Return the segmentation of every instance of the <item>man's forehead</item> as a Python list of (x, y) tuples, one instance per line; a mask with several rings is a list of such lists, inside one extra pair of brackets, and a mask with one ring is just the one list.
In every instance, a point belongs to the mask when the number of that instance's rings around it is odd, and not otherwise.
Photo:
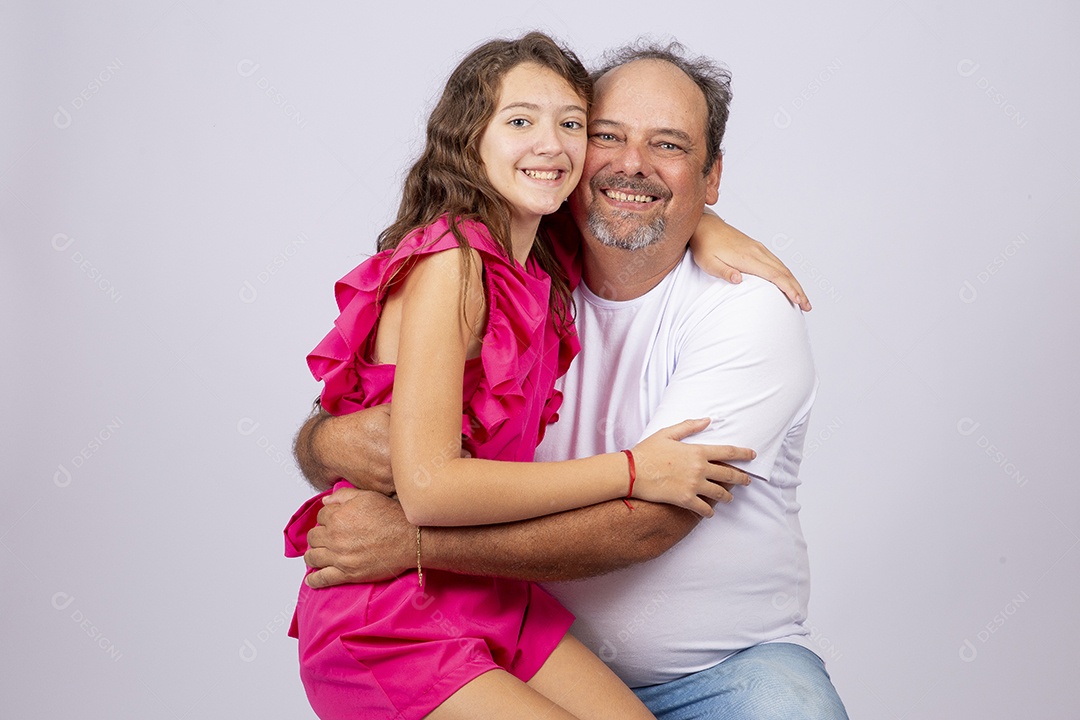
[(596, 119), (620, 124), (632, 121), (637, 126), (646, 118), (654, 120), (657, 126), (690, 125), (703, 133), (707, 118), (707, 107), (703, 92), (691, 78), (677, 66), (663, 60), (641, 59), (616, 67), (599, 78), (595, 86), (595, 98), (592, 115)]
[(653, 83), (671, 88), (685, 90), (693, 87), (700, 92), (692, 78), (680, 68), (668, 61), (654, 58), (641, 58), (618, 66), (603, 74), (596, 82), (596, 91), (602, 95), (614, 91), (632, 91), (635, 86), (646, 83)]

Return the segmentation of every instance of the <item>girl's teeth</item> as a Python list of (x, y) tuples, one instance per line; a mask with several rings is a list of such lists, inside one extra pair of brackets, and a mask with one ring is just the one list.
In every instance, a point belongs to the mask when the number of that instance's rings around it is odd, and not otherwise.
[(524, 170), (525, 174), (530, 177), (543, 180), (554, 180), (558, 178), (558, 171), (546, 171)]

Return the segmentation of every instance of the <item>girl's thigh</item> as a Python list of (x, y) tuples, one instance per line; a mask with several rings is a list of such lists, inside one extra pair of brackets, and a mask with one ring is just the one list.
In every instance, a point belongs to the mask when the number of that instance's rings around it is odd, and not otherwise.
[(527, 685), (576, 717), (586, 719), (601, 718), (647, 720), (654, 717), (634, 694), (600, 659), (572, 635), (567, 634)]
[(427, 720), (450, 720), (517, 719), (525, 717), (541, 717), (547, 720), (575, 720), (575, 716), (561, 708), (553, 701), (505, 671), (497, 669), (482, 674), (462, 687), (427, 716)]

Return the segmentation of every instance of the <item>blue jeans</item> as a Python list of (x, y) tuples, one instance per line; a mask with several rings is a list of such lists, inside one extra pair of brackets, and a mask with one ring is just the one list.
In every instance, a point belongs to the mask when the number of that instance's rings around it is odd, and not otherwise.
[(659, 720), (847, 720), (847, 713), (820, 658), (810, 650), (790, 643), (766, 643), (738, 652), (716, 666), (667, 683), (635, 689), (635, 693)]

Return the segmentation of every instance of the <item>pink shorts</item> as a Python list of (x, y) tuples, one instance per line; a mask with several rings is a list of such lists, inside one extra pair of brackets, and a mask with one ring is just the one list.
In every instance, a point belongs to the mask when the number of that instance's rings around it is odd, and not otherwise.
[(357, 584), (314, 590), (303, 584), (290, 634), (299, 639), (301, 675), (311, 706), (322, 720), (369, 718), (423, 718), (463, 686), (485, 672), (501, 668), (523, 681), (531, 679), (568, 631), (574, 617), (543, 589), (529, 582), (425, 571), (425, 588), (418, 588), (416, 573), (408, 573), (396, 579), (372, 584)]

